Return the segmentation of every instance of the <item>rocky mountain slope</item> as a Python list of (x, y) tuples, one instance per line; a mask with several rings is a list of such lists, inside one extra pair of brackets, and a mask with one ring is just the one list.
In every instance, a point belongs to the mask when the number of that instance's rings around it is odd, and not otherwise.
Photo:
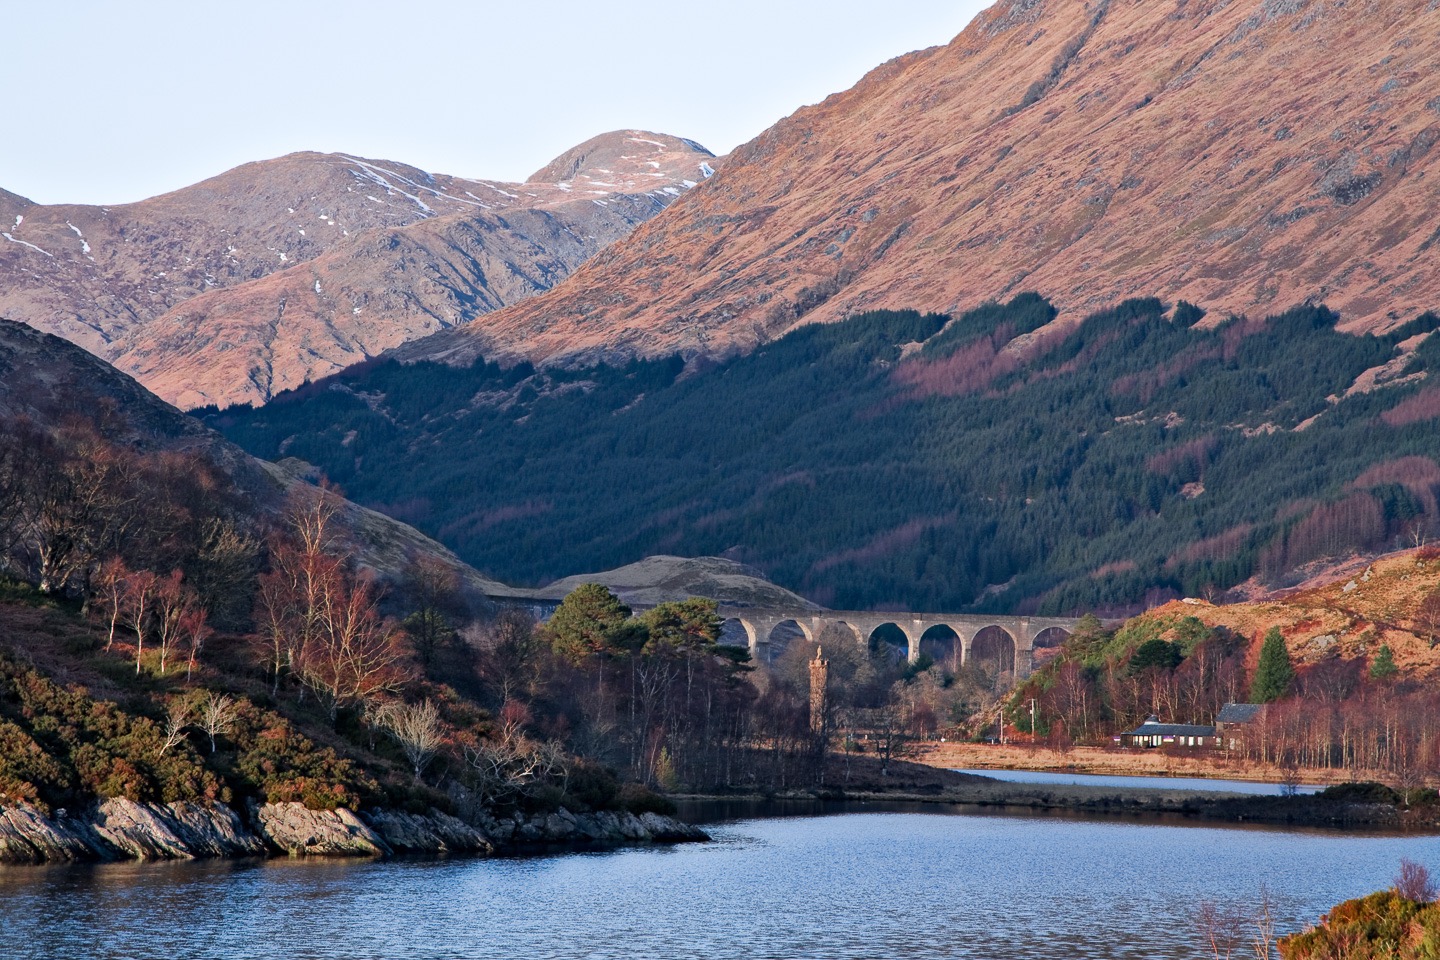
[(40, 205), (0, 190), (0, 313), (73, 341), (131, 373), (159, 395), (181, 407), (266, 400), (272, 393), (550, 288), (592, 255), (655, 214), (713, 170), (714, 157), (694, 142), (640, 131), (617, 131), (576, 146), (521, 185), (436, 175), (399, 163), (334, 154), (300, 153), (243, 166), (191, 187), (141, 202), (118, 206)]
[(1366, 4), (1312, 0), (1172, 0), (1166, 3), (1054, 0), (1000, 0), (950, 44), (905, 56), (879, 67), (851, 89), (792, 115), (732, 153), (716, 177), (550, 293), (406, 348), (401, 355), (465, 362), (475, 355), (592, 359), (619, 354), (722, 353), (745, 350), (804, 321), (830, 321), (870, 307), (952, 310), (1031, 289), (1057, 302), (1061, 323), (1136, 294), (1200, 303), (1218, 319), (1231, 312), (1262, 316), (1313, 298), (1339, 311), (1345, 329), (1387, 329), (1440, 302), (1440, 274), (1433, 269), (1440, 202), (1440, 100), (1430, 79), (1440, 68), (1440, 7), (1432, 0), (1390, 0)]

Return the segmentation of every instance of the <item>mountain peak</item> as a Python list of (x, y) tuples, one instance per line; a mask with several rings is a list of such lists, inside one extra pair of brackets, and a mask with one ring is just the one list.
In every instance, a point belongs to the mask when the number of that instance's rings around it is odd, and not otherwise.
[(617, 178), (631, 179), (641, 177), (657, 180), (666, 178), (699, 180), (707, 176), (701, 166), (715, 155), (694, 141), (669, 135), (639, 130), (619, 130), (598, 135), (564, 152), (527, 178), (527, 183), (557, 184), (583, 180), (612, 185)]
[(582, 143), (540, 173), (553, 179), (521, 184), (432, 173), (408, 164), (345, 153), (299, 152), (242, 165), (193, 185), (139, 202), (112, 206), (39, 205), (0, 191), (0, 313), (67, 338), (131, 373), (164, 398), (183, 406), (265, 401), (273, 392), (314, 380), (390, 348), (548, 289), (597, 252), (655, 214), (708, 175), (710, 154), (688, 140), (640, 131), (617, 131)]

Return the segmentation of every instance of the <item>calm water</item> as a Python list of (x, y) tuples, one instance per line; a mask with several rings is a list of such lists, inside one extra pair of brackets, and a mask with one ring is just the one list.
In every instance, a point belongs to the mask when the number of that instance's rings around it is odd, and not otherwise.
[[(1278, 796), (1283, 794), (1285, 788), (1280, 784), (1205, 778), (1113, 776), (1041, 771), (975, 769), (965, 769), (958, 772), (975, 774), (1009, 782), (1045, 784), (1065, 784), (1195, 790)], [(1299, 785), (1295, 787), (1295, 794), (1313, 794), (1325, 788), (1312, 785)]]
[(1066, 958), (1186, 958), (1203, 956), (1194, 927), (1195, 903), (1204, 898), (1248, 908), (1264, 884), (1275, 894), (1281, 929), (1297, 929), (1335, 902), (1389, 885), (1403, 855), (1440, 869), (1440, 838), (1350, 837), (1335, 834), (969, 814), (865, 813), (735, 821), (714, 826), (715, 844), (507, 861), (261, 862), (0, 869), (0, 957), (9, 958), (377, 958)]

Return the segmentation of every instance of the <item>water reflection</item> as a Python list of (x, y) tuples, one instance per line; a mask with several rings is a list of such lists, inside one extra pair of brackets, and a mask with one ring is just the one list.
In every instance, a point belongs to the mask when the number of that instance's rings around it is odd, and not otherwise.
[[(1046, 784), (1065, 784), (1241, 793), (1249, 795), (1281, 796), (1285, 794), (1287, 788), (1284, 784), (1207, 778), (1113, 776), (1046, 771), (973, 769), (963, 769), (956, 772), (979, 775), (1007, 782)], [(1317, 785), (1296, 785), (1291, 788), (1295, 794), (1314, 794), (1325, 788)]]
[(893, 812), (743, 820), (715, 825), (716, 844), (520, 860), (288, 861), (0, 869), (0, 958), (324, 958), (810, 958), (1187, 958), (1204, 956), (1194, 929), (1195, 906), (1204, 898), (1243, 906), (1256, 900), (1262, 883), (1275, 893), (1282, 926), (1296, 929), (1339, 900), (1388, 885), (1403, 855), (1440, 869), (1440, 839), (1348, 836), (1329, 833), (1085, 821), (1063, 818)]

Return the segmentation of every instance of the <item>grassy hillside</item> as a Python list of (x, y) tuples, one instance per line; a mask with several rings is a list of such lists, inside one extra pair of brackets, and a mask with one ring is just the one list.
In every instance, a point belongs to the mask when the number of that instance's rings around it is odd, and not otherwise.
[(954, 318), (908, 312), (871, 313), (832, 325), (805, 327), (746, 356), (703, 370), (675, 358), (577, 371), (373, 362), (286, 395), (257, 410), (210, 411), (207, 420), (259, 457), (297, 457), (318, 466), (352, 497), (414, 523), (499, 580), (533, 583), (660, 553), (727, 556), (757, 566), (779, 583), (828, 606), (1057, 612), (1124, 609), (1171, 596), (1222, 590), (1258, 574), (1275, 583), (1317, 558), (1388, 548), (1438, 527), (1440, 394), (1425, 377), (1440, 361), (1439, 318), (1430, 313), (1383, 337), (1337, 333), (1334, 313), (1309, 304), (1269, 318), (1212, 322), (1195, 306), (1136, 299), (1063, 328), (1044, 299), (1028, 294)]

